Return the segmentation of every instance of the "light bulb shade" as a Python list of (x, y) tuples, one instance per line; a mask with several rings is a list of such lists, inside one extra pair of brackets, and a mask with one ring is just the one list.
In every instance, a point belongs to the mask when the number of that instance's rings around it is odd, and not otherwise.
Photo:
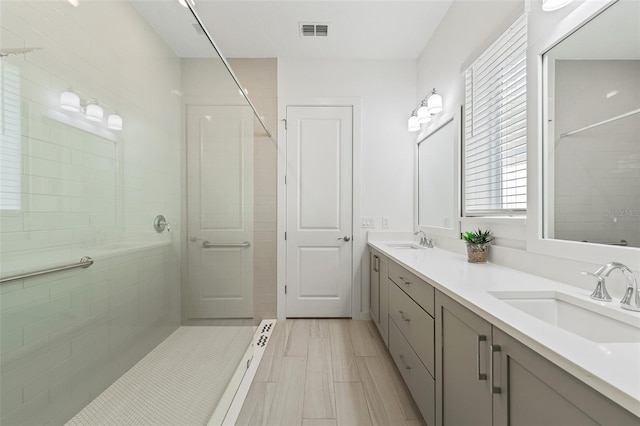
[(98, 105), (94, 103), (91, 103), (86, 106), (85, 115), (86, 119), (96, 122), (100, 122), (103, 120), (104, 112), (102, 108)]
[(79, 96), (72, 92), (68, 91), (66, 92), (62, 92), (60, 96), (60, 107), (65, 110), (76, 112), (80, 111), (81, 107), (80, 106), (80, 100)]
[(543, 0), (542, 3), (542, 10), (545, 11), (552, 11), (557, 10), (567, 5), (573, 1), (574, 0)]
[(429, 97), (427, 101), (428, 109), (429, 113), (433, 115), (437, 114), (441, 112), (443, 108), (442, 109), (443, 104), (443, 100), (441, 95), (435, 92), (435, 89), (434, 91)]
[(195, 4), (194, 0), (178, 0), (179, 4), (183, 6), (183, 7), (187, 7), (187, 1), (192, 7), (196, 5)]
[(417, 115), (413, 114), (408, 120), (408, 131), (413, 132), (419, 131), (420, 129), (420, 124)]
[(422, 102), (421, 106), (418, 108), (417, 113), (418, 121), (421, 125), (421, 123), (425, 123), (431, 120), (431, 116), (428, 109), (426, 102)]
[(112, 114), (108, 116), (107, 123), (107, 127), (112, 130), (118, 130), (118, 131), (122, 130), (123, 126), (123, 122), (122, 117), (116, 114)]

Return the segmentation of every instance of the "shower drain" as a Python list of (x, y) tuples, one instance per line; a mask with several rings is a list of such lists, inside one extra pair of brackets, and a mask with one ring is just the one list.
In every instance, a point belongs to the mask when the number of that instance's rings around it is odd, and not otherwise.
[(272, 328), (274, 323), (272, 322), (271, 322), (264, 325), (261, 331), (261, 333), (266, 333), (270, 331), (271, 331)]

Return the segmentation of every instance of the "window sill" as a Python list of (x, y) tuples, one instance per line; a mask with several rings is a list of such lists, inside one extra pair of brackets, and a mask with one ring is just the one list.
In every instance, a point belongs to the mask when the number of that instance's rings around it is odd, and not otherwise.
[(511, 216), (482, 216), (464, 217), (460, 217), (460, 223), (499, 223), (519, 225), (519, 224), (526, 225), (526, 215), (513, 215)]

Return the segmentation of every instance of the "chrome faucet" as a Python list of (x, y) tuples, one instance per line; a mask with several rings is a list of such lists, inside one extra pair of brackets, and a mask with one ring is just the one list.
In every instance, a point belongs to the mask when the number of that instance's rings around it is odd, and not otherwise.
[(413, 235), (420, 235), (420, 242), (419, 244), (424, 247), (431, 248), (433, 248), (433, 241), (431, 238), (427, 238), (426, 234), (421, 230), (419, 230), (415, 232), (414, 231)]
[[(625, 293), (620, 302), (621, 308), (632, 311), (640, 312), (640, 296), (638, 293), (638, 286), (637, 281), (632, 271), (626, 265), (616, 262), (611, 262), (599, 268), (593, 275), (598, 278), (598, 285), (591, 297), (597, 300), (605, 300), (609, 296), (604, 285), (604, 280), (613, 270), (618, 269), (624, 274), (626, 281), (626, 288)], [(603, 290), (601, 296), (604, 298), (599, 298), (598, 295), (599, 287)]]

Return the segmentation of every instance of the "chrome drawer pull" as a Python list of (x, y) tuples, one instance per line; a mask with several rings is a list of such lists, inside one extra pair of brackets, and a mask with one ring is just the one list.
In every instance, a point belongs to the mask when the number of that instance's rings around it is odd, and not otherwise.
[(412, 283), (409, 281), (405, 281), (405, 279), (403, 277), (399, 276), (399, 278), (405, 285), (409, 285)]
[(404, 355), (400, 354), (399, 357), (399, 358), (406, 370), (411, 370), (411, 367), (408, 365), (407, 364), (405, 360)]

